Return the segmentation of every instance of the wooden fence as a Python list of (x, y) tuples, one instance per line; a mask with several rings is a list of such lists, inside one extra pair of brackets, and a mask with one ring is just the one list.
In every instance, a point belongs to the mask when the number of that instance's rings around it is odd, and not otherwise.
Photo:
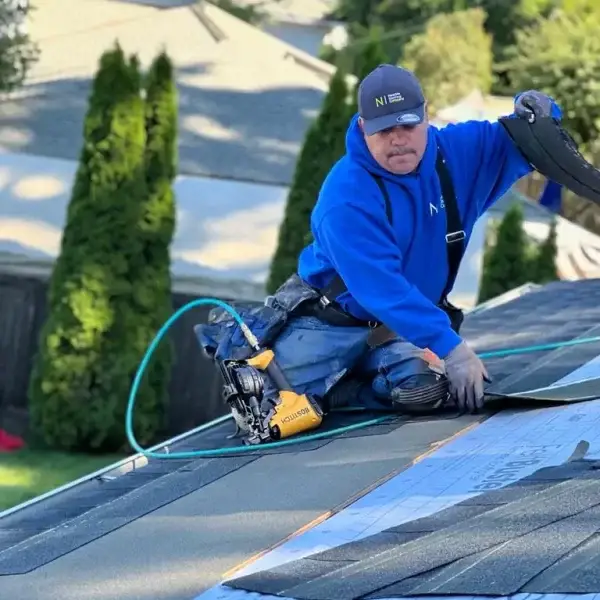
[[(0, 427), (19, 434), (24, 434), (28, 428), (27, 390), (34, 357), (37, 349), (40, 332), (47, 313), (47, 281), (43, 278), (12, 274), (0, 274)], [(170, 400), (167, 417), (167, 435), (173, 436), (225, 414), (226, 409), (221, 399), (221, 378), (213, 363), (204, 357), (193, 331), (194, 325), (205, 322), (211, 306), (201, 306), (188, 311), (172, 326), (170, 337), (174, 345), (175, 361), (171, 377)], [(197, 297), (191, 294), (173, 293), (174, 311)], [(220, 297), (227, 302), (232, 298)]]

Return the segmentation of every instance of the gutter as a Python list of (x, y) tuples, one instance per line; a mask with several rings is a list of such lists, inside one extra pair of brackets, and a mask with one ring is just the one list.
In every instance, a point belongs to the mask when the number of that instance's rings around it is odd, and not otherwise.
[[(149, 462), (147, 457), (140, 453), (137, 453), (80, 478), (0, 512), (0, 520), (8, 516), (52, 498), (94, 480), (109, 480), (146, 466)], [(232, 418), (231, 413), (199, 426), (191, 430), (160, 443), (148, 449), (151, 453), (163, 450), (165, 454), (169, 453), (173, 446), (197, 434)]]

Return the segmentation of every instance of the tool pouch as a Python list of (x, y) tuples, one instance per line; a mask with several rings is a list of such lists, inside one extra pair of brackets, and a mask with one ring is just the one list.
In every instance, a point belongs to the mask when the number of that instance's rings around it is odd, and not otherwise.
[[(319, 297), (318, 293), (309, 286), (295, 273), (279, 288), (273, 296), (269, 296), (262, 305), (244, 303), (236, 304), (234, 308), (256, 337), (262, 348), (270, 347), (286, 325), (290, 316), (302, 303)], [(200, 345), (207, 357), (218, 361), (227, 359), (244, 360), (250, 357), (253, 351), (249, 346), (237, 322), (229, 312), (221, 307), (216, 307), (209, 312), (207, 323), (196, 325), (194, 331)]]

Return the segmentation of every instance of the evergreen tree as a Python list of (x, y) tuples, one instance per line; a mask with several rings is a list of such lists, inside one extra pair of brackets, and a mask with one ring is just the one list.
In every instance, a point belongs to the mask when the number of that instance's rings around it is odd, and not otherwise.
[(355, 23), (365, 27), (369, 26), (377, 15), (377, 10), (382, 0), (338, 0), (337, 4), (332, 12), (332, 17), (336, 20), (344, 21), (348, 23)]
[(513, 90), (536, 89), (553, 97), (563, 110), (562, 122), (585, 155), (590, 146), (600, 138), (600, 97), (597, 92), (600, 81), (600, 37), (597, 33), (600, 29), (600, 10), (581, 14), (558, 11), (554, 18), (540, 21), (533, 26), (518, 32), (516, 48), (507, 66)]
[(431, 114), (444, 107), (459, 101), (475, 89), (488, 94), (493, 80), (492, 68), (493, 60), (491, 36), (484, 30), (485, 13), (479, 8), (437, 15), (429, 20), (423, 33), (413, 36), (404, 49), (402, 66), (412, 70), (421, 81)]
[(557, 239), (556, 222), (553, 220), (550, 226), (548, 236), (539, 246), (536, 250), (533, 260), (532, 269), (532, 281), (542, 284), (557, 280), (558, 276), (556, 263), (557, 253)]
[(354, 115), (358, 111), (357, 101), (358, 87), (361, 81), (374, 69), (378, 66), (390, 62), (386, 54), (381, 40), (382, 32), (382, 28), (378, 26), (373, 26), (369, 31), (368, 36), (364, 44), (361, 44), (360, 49), (353, 58), (353, 64), (352, 71), (358, 80), (351, 100), (350, 109), (350, 116)]
[(520, 204), (514, 203), (506, 213), (498, 228), (495, 243), (490, 244), (484, 255), (483, 268), (478, 302), (483, 302), (521, 285), (531, 280), (528, 256), (529, 244), (523, 226), (523, 211)]
[[(141, 307), (135, 279), (144, 260), (144, 245), (137, 233), (147, 192), (144, 169), (145, 123), (139, 66), (136, 58), (126, 59), (120, 46), (103, 53), (93, 84), (84, 125), (84, 142), (68, 208), (61, 248), (49, 284), (49, 312), (41, 333), (39, 347), (31, 377), (29, 398), (32, 429), (50, 446), (66, 449), (107, 451), (122, 448), (124, 440), (124, 417), (130, 386), (141, 358), (139, 348), (148, 340), (137, 324)], [(138, 410), (143, 412), (146, 399), (142, 393)]]
[[(138, 310), (136, 324), (139, 333), (135, 338), (135, 350), (140, 358), (156, 333), (173, 312), (171, 289), (170, 250), (176, 223), (176, 202), (172, 184), (176, 176), (177, 168), (177, 93), (172, 64), (166, 52), (161, 52), (153, 62), (146, 79), (146, 109), (145, 116), (146, 132), (145, 169), (148, 194), (138, 232), (143, 243), (143, 263), (135, 278), (135, 291)], [(164, 339), (157, 348), (145, 376), (146, 387), (143, 393), (144, 401), (135, 414), (135, 432), (137, 438), (149, 444), (159, 434), (162, 426), (168, 397), (173, 348), (169, 339)]]
[(343, 154), (345, 149), (345, 135), (348, 125), (348, 89), (344, 71), (339, 68), (331, 79), (329, 91), (324, 100), (320, 114), (308, 130), (297, 163), (285, 210), (284, 218), (279, 231), (278, 244), (271, 265), (267, 286), (268, 293), (273, 293), (297, 268), (298, 257), (310, 238), (310, 217), (322, 184), (330, 169)]
[[(600, 157), (600, 96), (597, 91), (600, 84), (600, 5), (590, 1), (590, 9), (585, 10), (582, 1), (576, 1), (556, 12), (552, 19), (539, 20), (535, 25), (516, 33), (517, 44), (514, 53), (510, 55), (506, 67), (513, 90), (536, 89), (553, 97), (562, 109), (562, 124), (572, 137), (580, 152), (594, 165), (598, 165)], [(564, 189), (562, 215), (596, 233), (600, 233), (600, 207)]]
[(0, 4), (0, 92), (11, 92), (20, 86), (25, 79), (31, 67), (38, 60), (39, 50), (37, 44), (32, 41), (27, 33), (26, 24), (31, 8), (27, 0), (3, 0)]

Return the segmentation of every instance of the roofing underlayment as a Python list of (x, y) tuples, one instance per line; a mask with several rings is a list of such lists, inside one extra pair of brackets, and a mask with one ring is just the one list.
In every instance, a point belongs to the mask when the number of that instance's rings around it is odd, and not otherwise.
[[(367, 428), (279, 449), (192, 460), (138, 460), (136, 469), (126, 466), (17, 511), (0, 514), (0, 598), (27, 600), (272, 600), (282, 598), (342, 600), (374, 598), (482, 596), (592, 594), (600, 592), (598, 548), (600, 518), (600, 401), (519, 405), (514, 399), (478, 416), (459, 416), (450, 412), (435, 418), (395, 418)], [(464, 335), (478, 352), (596, 337), (600, 332), (600, 280), (553, 283), (467, 316)], [(507, 393), (584, 380), (589, 390), (600, 375), (600, 341), (487, 359), (493, 391)], [(224, 436), (234, 430), (229, 420), (169, 444), (169, 452), (237, 444)], [(328, 417), (325, 428), (362, 419), (369, 415), (346, 414)]]

